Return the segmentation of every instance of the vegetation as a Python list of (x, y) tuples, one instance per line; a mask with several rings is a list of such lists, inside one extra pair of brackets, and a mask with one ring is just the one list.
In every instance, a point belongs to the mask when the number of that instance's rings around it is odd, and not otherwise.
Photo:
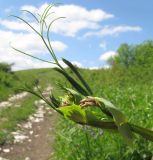
[[(54, 62), (45, 61), (49, 63), (55, 64), (59, 67), (52, 70), (39, 70), (19, 72), (15, 74), (20, 82), (32, 83), (35, 81), (40, 81), (43, 87), (51, 81), (55, 80), (59, 81), (58, 85), (63, 92), (67, 94), (58, 98), (54, 95), (50, 95), (51, 101), (42, 96), (40, 92), (36, 92), (30, 87), (24, 88), (29, 92), (41, 98), (62, 116), (59, 120), (57, 128), (57, 140), (55, 146), (55, 150), (54, 159), (79, 160), (95, 160), (99, 159), (104, 160), (116, 160), (120, 159), (133, 160), (151, 160), (153, 153), (153, 145), (151, 141), (153, 140), (153, 135), (151, 130), (144, 128), (152, 128), (153, 124), (153, 81), (152, 77), (153, 61), (153, 44), (151, 40), (135, 46), (131, 46), (127, 44), (123, 44), (118, 50), (118, 54), (109, 60), (112, 68), (92, 71), (81, 69), (76, 69), (70, 62), (65, 59), (62, 60), (68, 67), (68, 69), (64, 69), (59, 63), (53, 51), (50, 41), (49, 34), (51, 25), (55, 20), (49, 24), (46, 35), (44, 34), (45, 20), (52, 6), (50, 4), (39, 19), (31, 13), (40, 25), (40, 33), (36, 30), (27, 22), (21, 18), (16, 16), (15, 17), (23, 21), (30, 26), (32, 30), (36, 32), (44, 42), (54, 61)], [(0, 125), (0, 131), (1, 143), (3, 143), (8, 135), (6, 131), (12, 131), (18, 122), (26, 119), (28, 115), (32, 113), (35, 110), (29, 105), (33, 100), (31, 99), (24, 104), (24, 107), (18, 108), (7, 109), (0, 112), (0, 116), (2, 119)], [(71, 85), (62, 82), (66, 80), (64, 80), (58, 75), (62, 74)], [(2, 70), (3, 73), (11, 75), (11, 71)], [(14, 48), (16, 50), (27, 55), (32, 56), (24, 52)], [(35, 74), (34, 78), (28, 78)], [(86, 79), (86, 81), (82, 78), (82, 74)], [(107, 99), (111, 100), (111, 102), (105, 100)], [(110, 129), (108, 133), (106, 129)], [(126, 144), (130, 141), (129, 145)]]
[(10, 94), (14, 92), (12, 90), (14, 81), (18, 80), (17, 79), (17, 78), (11, 71), (11, 65), (4, 63), (0, 63), (0, 101), (5, 100), (9, 95)]
[[(76, 126), (76, 124), (64, 119), (65, 120), (61, 119), (58, 125), (57, 130), (57, 138), (55, 146), (55, 156), (57, 160), (64, 159), (72, 160), (81, 159), (91, 159), (98, 160), (96, 159), (107, 160), (115, 160), (121, 159), (132, 160), (130, 159), (138, 160), (136, 159), (145, 160), (150, 160), (153, 154), (153, 143), (146, 140), (138, 136), (134, 143), (133, 147), (129, 147), (118, 134), (111, 134), (104, 130), (89, 128), (83, 128), (79, 125)], [(131, 84), (125, 81), (123, 87), (120, 83), (116, 83), (114, 76), (113, 70), (109, 69), (111, 70), (84, 71), (88, 78), (87, 79), (94, 89), (94, 93), (96, 93), (96, 96), (103, 97), (107, 99), (111, 99), (111, 102), (117, 106), (125, 113), (128, 118), (130, 122), (147, 128), (152, 128), (153, 124), (153, 89), (150, 85), (146, 84), (137, 83), (136, 85), (131, 82)], [(86, 136), (84, 135), (87, 133), (90, 145), (90, 150), (87, 146)], [(108, 78), (105, 74), (107, 71), (112, 73), (112, 78), (108, 73)], [(92, 75), (96, 75), (93, 85), (93, 80), (88, 77), (95, 77)], [(118, 77), (117, 73), (115, 77)], [(102, 82), (102, 78), (104, 78)]]
[[(22, 91), (20, 89), (26, 84), (27, 84), (33, 87), (34, 83), (37, 81), (41, 87), (42, 89), (46, 87), (50, 84), (55, 87), (55, 81), (63, 81), (59, 76), (59, 74), (52, 70), (48, 69), (31, 70), (14, 72), (11, 71), (11, 65), (4, 63), (0, 63), (0, 101), (7, 100), (9, 96), (17, 93)], [(36, 109), (34, 105), (34, 101), (38, 98), (29, 95), (29, 96), (14, 103), (13, 103), (11, 107), (7, 107), (2, 109), (0, 107), (0, 145), (4, 145), (3, 144), (12, 142), (13, 138), (11, 135), (11, 131), (15, 131), (18, 129), (17, 124), (18, 124), (26, 120), (29, 116), (30, 115), (34, 113)], [(16, 103), (20, 105), (20, 107), (16, 107)]]
[(0, 110), (0, 145), (3, 145), (5, 143), (10, 143), (13, 139), (12, 135), (11, 137), (11, 132), (16, 131), (17, 129), (17, 124), (18, 124), (28, 119), (29, 115), (31, 115), (36, 109), (36, 108), (33, 103), (38, 98), (31, 96), (29, 96), (20, 101), (20, 105), (22, 106), (18, 107), (14, 106), (8, 107), (4, 109)]
[[(148, 59), (152, 59), (153, 57), (152, 50), (153, 46), (150, 40), (141, 44), (130, 47), (135, 48), (135, 49), (128, 49), (128, 52), (124, 50), (128, 45), (123, 44), (118, 50), (119, 54), (115, 57), (111, 59), (112, 63), (112, 68), (105, 70), (106, 69), (96, 70), (92, 71), (80, 70), (92, 88), (97, 97), (103, 97), (107, 99), (111, 99), (111, 102), (120, 108), (126, 115), (132, 123), (149, 128), (153, 128), (153, 88), (152, 86), (153, 82), (152, 71), (151, 66), (153, 65), (153, 61), (145, 61)], [(56, 159), (66, 159), (70, 160), (83, 159), (119, 160), (117, 159), (136, 160), (138, 159), (143, 160), (150, 160), (153, 155), (153, 143), (145, 140), (138, 136), (134, 143), (133, 147), (128, 147), (118, 134), (114, 134), (112, 135), (107, 132), (98, 129), (86, 128), (82, 129), (80, 126), (70, 122), (62, 119), (59, 123), (58, 127), (57, 138), (57, 142), (55, 146), (55, 155)], [(141, 56), (143, 55), (142, 61), (138, 63), (139, 58), (135, 57), (132, 62), (127, 65), (127, 58), (120, 58), (122, 57), (128, 57), (133, 56), (133, 51), (137, 48), (141, 48)], [(87, 147), (86, 134), (88, 135), (89, 142), (90, 144), (90, 148)], [(64, 153), (62, 152), (64, 147)], [(137, 55), (139, 55), (137, 50)]]
[[(65, 59), (62, 59), (64, 63), (68, 66), (71, 71), (70, 73), (60, 65), (53, 51), (50, 40), (49, 35), (51, 25), (57, 19), (53, 20), (48, 27), (45, 22), (46, 18), (50, 15), (49, 12), (53, 5), (49, 5), (39, 19), (31, 13), (30, 13), (40, 25), (40, 32), (31, 26), (28, 22), (21, 18), (16, 16), (15, 17), (26, 23), (43, 41), (52, 57), (55, 62), (44, 61), (55, 64), (58, 66), (55, 70), (64, 76), (69, 83), (71, 84), (72, 88), (68, 88), (59, 83), (59, 85), (66, 94), (64, 97), (56, 98), (52, 95), (50, 97), (52, 101), (49, 101), (38, 92), (29, 87), (24, 89), (42, 99), (60, 114), (76, 123), (81, 124), (85, 130), (83, 135), (81, 129), (76, 129), (72, 127), (71, 122), (68, 122), (68, 124), (62, 123), (62, 128), (66, 125), (68, 129), (71, 125), (71, 133), (65, 129), (58, 137), (67, 137), (67, 135), (72, 135), (71, 139), (65, 138), (68, 142), (68, 146), (64, 145), (65, 149), (64, 155), (62, 154), (63, 150), (59, 144), (57, 151), (56, 159), (100, 159), (151, 159), (152, 152), (152, 147), (151, 142), (147, 141), (148, 140), (153, 140), (153, 131), (137, 126), (143, 124), (143, 127), (151, 127), (152, 123), (149, 121), (147, 122), (146, 118), (152, 117), (151, 110), (153, 109), (143, 104), (143, 112), (142, 110), (142, 106), (139, 107), (139, 103), (143, 102), (143, 100), (139, 99), (145, 92), (145, 87), (152, 93), (152, 87), (144, 86), (139, 85), (135, 86), (129, 82), (125, 81), (124, 88), (121, 85), (122, 81), (124, 83), (123, 79), (119, 81), (121, 84), (113, 83), (109, 86), (105, 84), (102, 78), (104, 85), (98, 86), (94, 80), (97, 90), (93, 91), (89, 86), (90, 79), (87, 84), (78, 71), (70, 62)], [(112, 57), (112, 69), (108, 70), (109, 78), (113, 79), (112, 75), (119, 77), (119, 75), (128, 71), (133, 79), (136, 80), (132, 75), (132, 71), (138, 68), (142, 62), (142, 58), (137, 58), (137, 52), (139, 55), (139, 47), (130, 48), (129, 46), (124, 44), (119, 50), (119, 54), (113, 59)], [(88, 129), (84, 125), (95, 126), (93, 127), (104, 129), (110, 129), (120, 133), (127, 142), (134, 142), (131, 148), (125, 144), (125, 142), (121, 139), (119, 135), (114, 135), (107, 134), (102, 137), (96, 128), (95, 130), (97, 134), (95, 139), (89, 135)], [(104, 99), (105, 97), (110, 99), (124, 111), (124, 113), (115, 107), (111, 102)], [(27, 55), (33, 57), (27, 53), (14, 48), (15, 50)], [(128, 75), (124, 74), (123, 78), (130, 79)], [(44, 26), (47, 26), (47, 31), (44, 35)], [(138, 135), (134, 135), (135, 132), (143, 137), (137, 138)], [(78, 81), (72, 76), (72, 72), (78, 79)], [(147, 104), (148, 106), (148, 97), (151, 95), (147, 93)], [(95, 106), (94, 108), (88, 109), (89, 106)], [(145, 119), (145, 123), (141, 116), (141, 113)], [(81, 140), (84, 134), (85, 141)], [(79, 136), (77, 139), (74, 139), (74, 136)], [(110, 79), (106, 76), (108, 83)], [(69, 145), (73, 144), (74, 149)], [(149, 58), (147, 64), (151, 62)], [(127, 121), (127, 116), (131, 117)], [(95, 96), (103, 97), (102, 99)], [(128, 88), (130, 84), (132, 88)], [(109, 148), (109, 153), (107, 149), (107, 148)], [(141, 49), (146, 49), (142, 47)], [(146, 140), (141, 138), (146, 138)], [(33, 58), (40, 59), (35, 57)], [(60, 144), (62, 144), (62, 140)]]
[[(43, 88), (50, 84), (53, 86), (55, 86), (55, 81), (59, 81), (60, 82), (62, 81), (58, 73), (57, 73), (53, 70), (48, 69), (30, 70), (20, 71), (14, 72), (10, 70), (9, 72), (3, 71), (0, 69), (0, 101), (4, 101), (7, 100), (8, 97), (14, 94), (21, 92), (20, 88), (21, 89), (26, 84), (32, 85), (37, 81)], [(1, 67), (1, 62), (0, 65)]]

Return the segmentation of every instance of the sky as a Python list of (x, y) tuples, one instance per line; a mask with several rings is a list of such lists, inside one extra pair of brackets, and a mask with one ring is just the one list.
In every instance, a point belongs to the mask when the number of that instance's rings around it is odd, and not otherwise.
[(50, 14), (46, 20), (47, 26), (54, 18), (61, 17), (65, 17), (64, 19), (60, 19), (53, 24), (50, 31), (50, 38), (53, 49), (61, 65), (65, 66), (60, 59), (63, 57), (69, 60), (76, 65), (80, 67), (93, 69), (102, 68), (108, 68), (107, 60), (112, 56), (117, 55), (117, 50), (122, 43), (127, 43), (132, 45), (141, 43), (147, 40), (153, 40), (153, 25), (152, 21), (153, 9), (153, 1), (151, 0), (112, 0), (76, 0), (78, 1), (70, 0), (55, 0), (57, 1), (43, 0), (0, 0), (0, 62), (6, 62), (13, 65), (13, 70), (21, 70), (35, 68), (39, 68), (54, 67), (54, 65), (36, 60), (32, 58), (19, 53), (12, 49), (12, 46), (34, 56), (44, 59), (48, 61), (54, 61), (42, 42), (41, 38), (37, 35), (25, 24), (13, 17), (10, 17), (12, 14), (26, 19), (38, 32), (40, 29), (37, 22), (28, 14), (20, 10), (28, 10), (35, 14), (39, 17), (37, 13), (42, 14), (46, 7), (50, 4), (61, 3), (57, 6), (52, 7), (51, 12), (55, 13)]

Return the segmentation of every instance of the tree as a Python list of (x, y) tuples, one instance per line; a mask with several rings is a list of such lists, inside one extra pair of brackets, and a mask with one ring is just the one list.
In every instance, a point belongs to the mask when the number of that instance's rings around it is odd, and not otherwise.
[(144, 43), (137, 45), (129, 45), (125, 43), (121, 45), (117, 51), (119, 53), (114, 57), (112, 57), (109, 61), (109, 63), (113, 66), (121, 66), (127, 68), (134, 66), (137, 67), (143, 66), (144, 67), (151, 68), (149, 67), (153, 68), (153, 41), (145, 41)]
[(0, 71), (4, 72), (8, 72), (6, 73), (11, 72), (11, 68), (13, 64), (8, 64), (3, 62), (1, 63), (0, 64)]

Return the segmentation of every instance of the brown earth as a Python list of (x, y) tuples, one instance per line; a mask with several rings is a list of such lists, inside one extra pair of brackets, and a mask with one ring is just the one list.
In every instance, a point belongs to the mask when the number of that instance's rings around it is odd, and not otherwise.
[(25, 140), (21, 143), (17, 143), (12, 145), (5, 145), (1, 148), (4, 149), (10, 149), (10, 152), (8, 153), (1, 152), (0, 155), (0, 157), (2, 157), (9, 160), (48, 160), (52, 157), (53, 153), (54, 134), (55, 130), (55, 126), (56, 122), (55, 123), (56, 117), (56, 113), (52, 111), (52, 114), (50, 115), (46, 113), (45, 112), (44, 120), (40, 122), (32, 124), (32, 132), (34, 133), (30, 133), (30, 129), (27, 129), (26, 132), (26, 136), (27, 134), (29, 138)]

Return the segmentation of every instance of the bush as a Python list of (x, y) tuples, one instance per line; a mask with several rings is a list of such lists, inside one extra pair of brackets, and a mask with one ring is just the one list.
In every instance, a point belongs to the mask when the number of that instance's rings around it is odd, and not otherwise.
[(13, 64), (1, 63), (0, 64), (0, 71), (5, 72), (9, 73), (8, 72), (10, 73), (12, 71), (11, 68)]

